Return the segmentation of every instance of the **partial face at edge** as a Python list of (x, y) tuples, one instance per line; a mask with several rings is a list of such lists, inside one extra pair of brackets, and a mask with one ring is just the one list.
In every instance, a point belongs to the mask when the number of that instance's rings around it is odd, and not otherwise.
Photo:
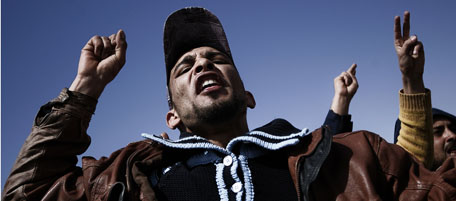
[(450, 121), (448, 118), (440, 116), (435, 116), (433, 125), (434, 145), (434, 167), (438, 167), (444, 162), (446, 158), (451, 157), (456, 157), (456, 127), (455, 123)]
[(245, 115), (247, 106), (253, 108), (255, 104), (252, 96), (249, 92), (245, 91), (242, 81), (235, 67), (230, 58), (221, 52), (211, 47), (198, 47), (186, 53), (177, 61), (170, 74), (169, 90), (172, 98), (173, 108), (170, 112), (177, 117), (179, 121), (170, 124), (168, 116), (168, 126), (174, 128), (181, 123), (190, 128), (203, 124), (217, 124), (235, 117), (239, 115)]

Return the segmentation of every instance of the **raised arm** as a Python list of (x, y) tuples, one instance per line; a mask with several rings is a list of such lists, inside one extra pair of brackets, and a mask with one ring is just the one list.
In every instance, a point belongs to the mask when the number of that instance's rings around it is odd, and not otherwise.
[(82, 50), (76, 78), (70, 88), (62, 90), (59, 96), (41, 107), (36, 117), (30, 134), (22, 147), (2, 192), (2, 200), (85, 200), (85, 189), (83, 185), (81, 168), (76, 166), (77, 160), (77, 155), (82, 154), (88, 147), (90, 143), (90, 138), (86, 133), (91, 117), (95, 110), (98, 98), (107, 84), (112, 81), (125, 63), (126, 42), (124, 33), (121, 29), (117, 34), (113, 34), (109, 38), (96, 36), (91, 39)]
[(358, 82), (356, 76), (356, 71), (357, 65), (353, 63), (348, 70), (343, 72), (338, 76), (334, 80), (334, 95), (330, 109), (326, 117), (324, 124), (329, 126), (333, 134), (335, 134), (352, 131), (352, 126), (351, 115), (349, 115), (349, 107), (350, 103), (358, 88)]
[(428, 167), (432, 166), (433, 156), (433, 147), (431, 103), (430, 91), (425, 89), (423, 78), (425, 59), (423, 44), (418, 39), (416, 35), (410, 36), (410, 14), (407, 10), (404, 14), (403, 29), (401, 33), (401, 26), (400, 17), (396, 16), (394, 20), (394, 44), (398, 58), (399, 66), (402, 76), (403, 89), (399, 92), (400, 100), (400, 107), (399, 118), (401, 121), (401, 130), (400, 130), (397, 144), (402, 147), (421, 161)]

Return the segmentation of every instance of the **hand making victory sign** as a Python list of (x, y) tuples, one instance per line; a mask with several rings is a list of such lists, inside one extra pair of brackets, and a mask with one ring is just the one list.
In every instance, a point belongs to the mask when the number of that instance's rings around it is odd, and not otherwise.
[(127, 46), (124, 30), (120, 30), (116, 33), (108, 37), (102, 36), (93, 36), (82, 49), (78, 67), (78, 74), (68, 90), (79, 92), (90, 96), (97, 99), (101, 94), (107, 84), (113, 80), (125, 63), (126, 59), (126, 50)]
[(418, 39), (416, 35), (410, 36), (410, 14), (407, 10), (404, 13), (403, 25), (403, 29), (401, 34), (401, 26), (400, 17), (396, 16), (394, 20), (394, 37), (395, 35), (394, 45), (398, 56), (399, 66), (402, 73), (404, 90), (404, 93), (424, 93), (425, 91), (423, 80), (424, 65), (425, 61), (424, 50), (423, 45)]

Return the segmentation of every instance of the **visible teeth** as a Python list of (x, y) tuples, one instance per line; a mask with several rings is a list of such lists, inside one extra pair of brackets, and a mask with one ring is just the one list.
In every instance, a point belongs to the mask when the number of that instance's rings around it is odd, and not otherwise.
[(214, 80), (207, 80), (203, 82), (202, 87), (204, 88), (210, 85), (218, 83)]

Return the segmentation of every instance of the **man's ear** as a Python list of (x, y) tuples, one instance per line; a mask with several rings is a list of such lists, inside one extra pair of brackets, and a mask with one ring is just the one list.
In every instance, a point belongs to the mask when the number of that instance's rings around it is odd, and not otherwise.
[(251, 109), (255, 108), (256, 104), (255, 98), (254, 97), (252, 93), (248, 91), (245, 91), (246, 99), (247, 107), (251, 108)]
[(176, 109), (171, 109), (171, 110), (167, 112), (166, 116), (167, 126), (172, 129), (176, 129), (181, 122), (181, 120), (179, 116), (175, 110)]

